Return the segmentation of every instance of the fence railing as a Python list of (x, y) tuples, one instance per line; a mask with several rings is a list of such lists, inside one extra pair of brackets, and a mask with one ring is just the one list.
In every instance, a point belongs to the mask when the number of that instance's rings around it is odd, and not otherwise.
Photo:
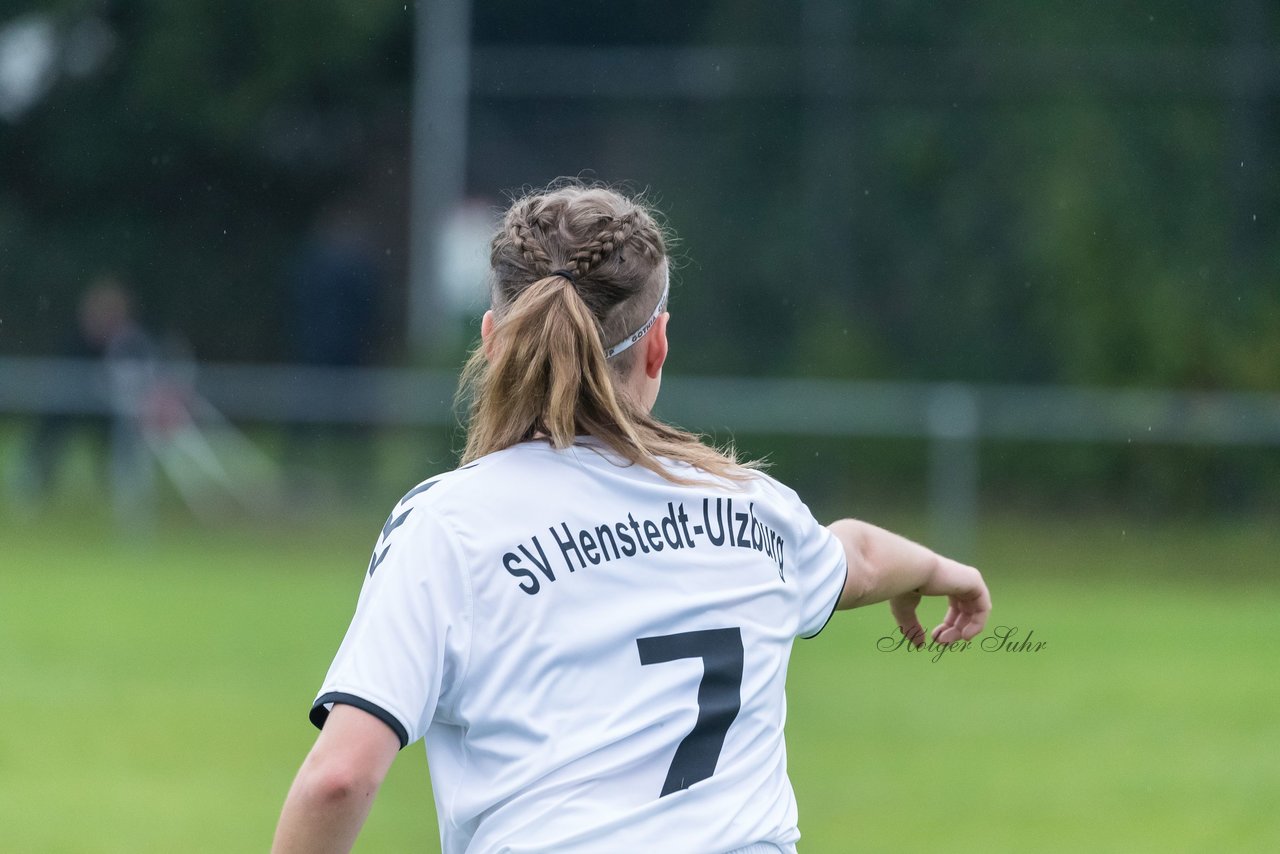
[[(800, 436), (913, 437), (928, 440), (930, 510), (936, 538), (961, 555), (971, 549), (976, 516), (979, 474), (978, 443), (984, 439), (1150, 443), (1219, 446), (1280, 446), (1280, 394), (938, 383), (668, 376), (664, 381), (658, 414), (689, 429)], [(457, 377), (448, 372), (400, 368), (330, 368), (296, 365), (190, 364), (156, 372), (185, 387), (194, 399), (234, 421), (338, 423), (377, 425), (451, 425), (457, 416), (453, 402)], [(112, 398), (102, 362), (69, 359), (0, 357), (0, 413), (118, 414), (121, 408)]]

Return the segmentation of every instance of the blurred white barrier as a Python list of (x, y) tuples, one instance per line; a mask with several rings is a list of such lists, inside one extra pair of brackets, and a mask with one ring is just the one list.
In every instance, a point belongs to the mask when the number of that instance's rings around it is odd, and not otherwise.
[[(806, 436), (916, 437), (930, 440), (930, 499), (937, 540), (962, 555), (972, 546), (979, 472), (977, 444), (981, 439), (1280, 446), (1280, 394), (1214, 393), (1155, 390), (930, 383), (897, 383), (808, 379), (759, 379), (667, 376), (658, 414), (689, 429)], [(193, 391), (230, 419), (242, 421), (344, 423), (378, 425), (449, 425), (455, 423), (454, 373), (396, 368), (344, 369), (291, 365), (201, 364), (194, 377)], [(93, 361), (0, 357), (0, 413), (113, 414), (101, 364)]]

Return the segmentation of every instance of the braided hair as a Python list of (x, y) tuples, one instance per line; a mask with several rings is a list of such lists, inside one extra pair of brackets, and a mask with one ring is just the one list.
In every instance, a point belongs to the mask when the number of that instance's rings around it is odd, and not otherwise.
[(510, 205), (491, 243), (491, 299), (496, 325), (489, 345), (475, 348), (465, 368), (460, 396), (470, 396), (471, 408), (463, 462), (541, 436), (559, 449), (573, 444), (576, 436), (593, 435), (624, 459), (677, 482), (688, 482), (663, 463), (661, 458), (686, 462), (704, 472), (734, 479), (749, 477), (750, 463), (740, 463), (731, 452), (708, 447), (696, 436), (657, 420), (627, 394), (622, 382), (638, 356), (633, 349), (608, 358), (605, 349), (634, 333), (659, 310), (669, 277), (668, 238), (652, 212), (640, 201), (604, 187), (570, 183), (522, 196)]

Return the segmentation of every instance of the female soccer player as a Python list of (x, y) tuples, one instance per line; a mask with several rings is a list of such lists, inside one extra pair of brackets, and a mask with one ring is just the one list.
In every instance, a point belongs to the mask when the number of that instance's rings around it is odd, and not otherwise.
[(651, 416), (668, 350), (669, 266), (663, 231), (641, 203), (600, 187), (569, 185), (526, 196), (512, 204), (491, 244), (492, 308), (482, 320), (482, 341), (465, 369), (473, 401), (463, 465), (413, 488), (393, 509), (377, 541), (351, 624), (310, 713), (321, 731), (289, 792), (275, 837), (275, 852), (349, 851), (396, 751), (422, 738), (425, 742), (445, 854), (501, 852), (794, 852), (799, 833), (783, 738), (785, 676), (793, 639), (817, 635), (833, 611), (887, 600), (900, 629), (918, 645), (925, 639), (915, 611), (922, 595), (946, 596), (950, 606), (932, 638), (943, 644), (980, 633), (991, 605), (979, 572), (867, 523), (851, 520), (820, 526), (794, 492), (768, 476)]

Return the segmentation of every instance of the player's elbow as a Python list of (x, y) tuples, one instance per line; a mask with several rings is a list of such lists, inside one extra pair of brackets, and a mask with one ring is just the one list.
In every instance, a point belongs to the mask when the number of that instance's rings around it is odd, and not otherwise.
[(376, 777), (353, 763), (338, 761), (319, 762), (304, 770), (302, 783), (309, 800), (316, 804), (336, 805), (369, 799), (376, 793), (380, 782)]

